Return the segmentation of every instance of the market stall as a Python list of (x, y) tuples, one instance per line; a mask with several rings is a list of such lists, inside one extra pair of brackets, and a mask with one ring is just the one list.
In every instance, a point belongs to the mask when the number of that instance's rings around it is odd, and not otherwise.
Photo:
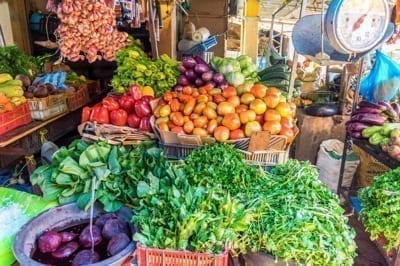
[[(349, 24), (337, 25), (320, 35), (324, 24), (337, 23), (336, 16), (364, 15), (364, 7), (352, 6), (356, 1), (332, 0), (324, 17), (325, 1), (314, 29), (306, 28), (315, 35), (307, 35), (308, 50), (301, 46), (302, 28), (310, 17), (300, 18), (293, 34), (296, 52), (308, 57), (303, 67), (274, 51), (268, 58), (268, 66), (260, 70), (251, 56), (243, 54), (234, 58), (212, 53), (221, 49), (219, 29), (211, 28), (214, 20), (226, 19), (227, 9), (202, 17), (194, 28), (191, 12), (208, 10), (205, 6), (180, 1), (172, 4), (186, 20), (180, 21), (185, 28), (178, 47), (179, 61), (171, 54), (159, 53), (158, 30), (164, 22), (161, 9), (171, 10), (157, 1), (118, 2), (110, 1), (49, 1), (48, 8), (56, 13), (60, 22), (58, 30), (61, 59), (69, 61), (69, 67), (99, 64), (105, 60), (112, 65), (113, 73), (105, 89), (71, 69), (39, 69), (33, 74), (34, 64), (25, 69), (17, 69), (18, 64), (7, 63), (8, 68), (0, 67), (0, 122), (0, 153), (11, 155), (32, 155), (42, 159), (31, 165), (26, 182), (34, 187), (35, 195), (29, 195), (11, 188), (0, 188), (0, 214), (8, 226), (15, 225), (13, 230), (0, 230), (0, 264), (9, 265), (16, 261), (20, 265), (179, 265), (271, 265), (278, 263), (315, 265), (355, 265), (362, 251), (346, 212), (353, 205), (369, 233), (391, 266), (398, 263), (398, 197), (397, 174), (399, 119), (399, 107), (385, 88), (386, 99), (369, 98), (359, 99), (363, 55), (386, 40), (393, 30), (386, 1), (365, 1), (367, 6), (378, 8), (385, 12), (374, 14), (382, 21), (380, 35), (371, 37), (369, 47), (354, 47), (358, 40), (350, 41), (331, 33), (348, 30)], [(344, 156), (350, 142), (376, 157), (383, 150), (391, 160), (381, 161), (394, 170), (385, 169), (365, 188), (357, 191), (363, 208), (358, 210), (354, 195), (345, 190), (340, 176), (337, 192), (321, 178), (321, 169), (304, 160), (316, 155), (319, 142), (335, 135), (345, 134)], [(357, 87), (350, 98), (353, 107), (350, 116), (338, 109), (318, 109), (322, 99), (330, 101), (339, 94), (345, 98), (351, 90), (350, 77), (356, 75)], [(336, 94), (312, 93), (322, 75), (321, 66), (340, 62), (351, 65), (340, 71), (330, 69), (329, 73), (342, 74), (341, 82), (328, 77), (327, 84)], [(142, 24), (147, 22), (151, 49), (126, 33)], [(60, 147), (51, 143), (72, 130), (79, 134)], [(257, 1), (249, 1), (244, 13), (256, 17), (249, 9)], [(346, 155), (335, 161), (342, 162), (341, 177), (345, 169)], [(27, 62), (35, 63), (35, 58), (19, 54)], [(306, 0), (301, 7), (301, 17), (308, 6)], [(358, 21), (360, 30), (366, 30), (367, 24)], [(45, 142), (54, 148), (43, 153)], [(328, 43), (319, 47), (326, 34)], [(339, 123), (335, 134), (329, 131)], [(309, 91), (296, 95), (300, 88)], [(336, 107), (340, 102), (328, 102)]]

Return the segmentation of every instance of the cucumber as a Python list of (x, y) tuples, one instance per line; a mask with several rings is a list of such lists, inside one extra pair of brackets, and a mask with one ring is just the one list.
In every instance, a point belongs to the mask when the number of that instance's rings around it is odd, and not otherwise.
[(289, 86), (289, 81), (282, 79), (267, 79), (269, 80), (265, 80), (261, 81), (261, 83), (267, 86), (276, 87), (282, 87)]
[(260, 76), (260, 80), (278, 79), (282, 79), (287, 80), (289, 81), (290, 77), (290, 72), (270, 72), (268, 73), (263, 74), (265, 75)]
[(258, 75), (261, 76), (267, 73), (272, 72), (285, 72), (289, 70), (288, 65), (284, 64), (278, 64), (266, 68), (258, 72)]

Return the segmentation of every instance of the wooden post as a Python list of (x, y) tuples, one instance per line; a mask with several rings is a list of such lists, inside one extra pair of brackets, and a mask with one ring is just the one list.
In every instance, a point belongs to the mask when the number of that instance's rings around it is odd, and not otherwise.
[(160, 41), (158, 46), (160, 54), (166, 54), (171, 56), (172, 58), (176, 58), (176, 47), (177, 39), (176, 14), (176, 10), (175, 5), (172, 4), (168, 5), (164, 3), (161, 3), (161, 16), (163, 20), (163, 27), (160, 31)]
[(148, 14), (149, 20), (149, 30), (151, 46), (152, 54), (152, 58), (154, 59), (158, 59), (159, 55), (158, 51), (158, 47), (156, 38), (155, 33), (155, 27), (153, 13), (154, 12), (153, 5), (153, 1), (151, 0), (147, 0)]
[(241, 53), (249, 56), (252, 58), (253, 62), (257, 62), (258, 50), (258, 23), (259, 19), (257, 18), (251, 18), (245, 17), (247, 18), (243, 19), (242, 28), (241, 49)]

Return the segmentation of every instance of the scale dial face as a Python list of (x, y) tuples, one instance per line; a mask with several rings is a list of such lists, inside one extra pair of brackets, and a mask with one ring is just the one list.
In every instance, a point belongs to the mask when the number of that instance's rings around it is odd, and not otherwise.
[(330, 41), (337, 50), (346, 53), (357, 53), (369, 51), (379, 44), (385, 34), (389, 21), (389, 8), (386, 0), (334, 0), (331, 3), (327, 11), (325, 22), (329, 25), (327, 29), (327, 34)]

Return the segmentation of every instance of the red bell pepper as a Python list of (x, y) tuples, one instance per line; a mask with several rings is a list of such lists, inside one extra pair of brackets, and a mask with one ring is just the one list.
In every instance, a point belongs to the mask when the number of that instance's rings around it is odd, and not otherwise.
[(123, 109), (129, 114), (133, 112), (135, 108), (135, 102), (134, 98), (130, 95), (123, 95), (119, 100), (119, 104), (121, 109)]
[(145, 117), (140, 120), (139, 129), (142, 131), (151, 132), (150, 117)]
[(110, 120), (111, 124), (118, 126), (125, 126), (127, 123), (128, 114), (125, 110), (121, 109), (117, 109), (119, 110), (114, 110), (110, 112)]
[(128, 89), (128, 93), (132, 96), (135, 101), (136, 101), (142, 98), (143, 94), (142, 96), (142, 90), (141, 92), (140, 86), (133, 84), (135, 85), (130, 85)]
[(129, 126), (129, 127), (134, 128), (139, 128), (140, 123), (141, 119), (141, 118), (136, 115), (135, 113), (130, 113), (128, 117), (127, 122)]
[(154, 100), (154, 97), (152, 96), (146, 95), (141, 98), (141, 99), (149, 103), (153, 100)]
[(84, 122), (86, 122), (90, 120), (90, 115), (92, 111), (92, 108), (91, 108), (87, 106), (85, 106), (86, 107), (83, 107), (82, 111), (81, 120), (82, 124)]
[(92, 111), (90, 115), (90, 121), (92, 121), (96, 122), (100, 124), (108, 124), (109, 122), (109, 114), (108, 109), (101, 104), (96, 104), (92, 109)]
[(111, 111), (116, 110), (120, 108), (120, 106), (117, 100), (112, 97), (108, 96), (106, 96), (102, 101), (103, 106), (107, 108), (108, 111)]
[(149, 103), (144, 100), (139, 100), (135, 102), (135, 112), (138, 116), (142, 118), (151, 116), (152, 111)]

